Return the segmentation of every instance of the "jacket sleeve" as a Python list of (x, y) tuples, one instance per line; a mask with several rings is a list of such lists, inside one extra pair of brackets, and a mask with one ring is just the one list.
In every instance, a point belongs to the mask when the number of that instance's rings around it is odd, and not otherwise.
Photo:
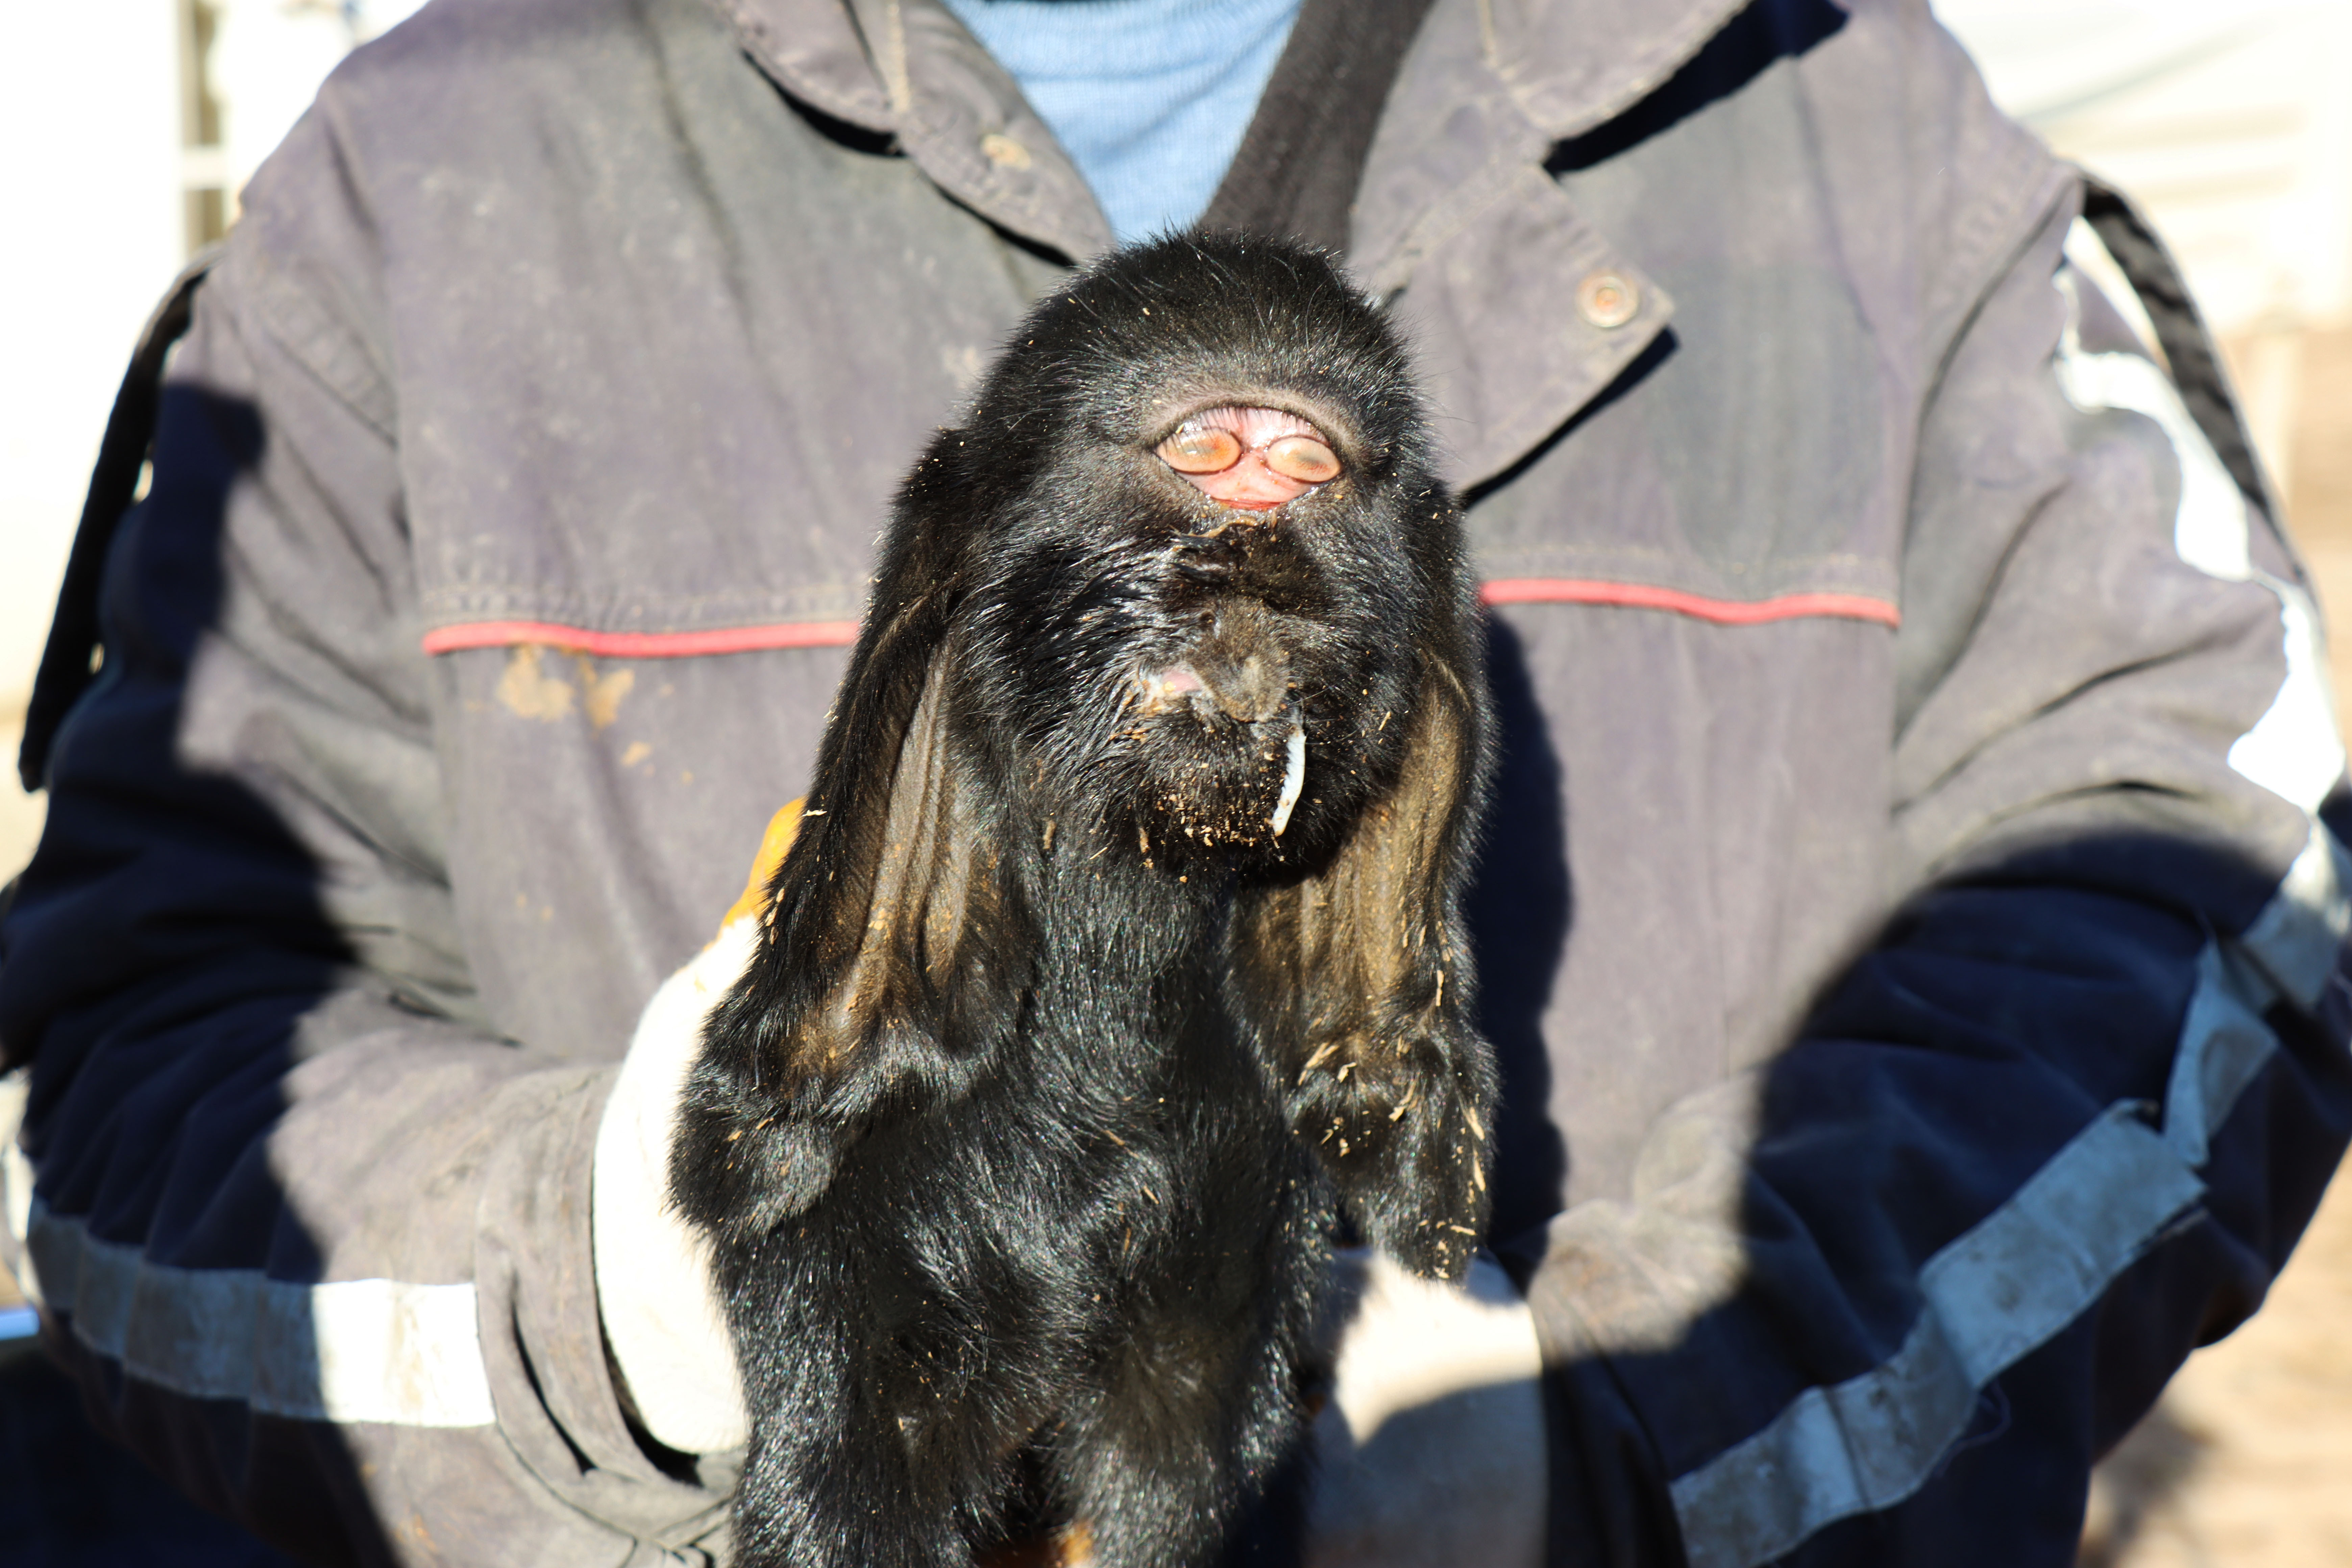
[(1577, 1205), (1549, 1226), (1529, 1288), (1553, 1373), (1554, 1560), (1697, 1565), (2072, 1562), (2091, 1462), (2147, 1409), (2179, 1363), (2252, 1312), (2314, 1209), (2352, 1126), (2347, 1039), (2344, 754), (2330, 715), (2314, 603), (2278, 532), (2218, 462), (2171, 384), (2063, 258), (2071, 198), (2023, 246), (1955, 343), (1923, 425), (1905, 572), (1889, 923), (1822, 996), (1796, 1039), (1761, 1068), (1677, 1105), (1647, 1136), (1627, 1200)]
[(675, 1459), (668, 1474), (631, 1437), (601, 1346), (589, 1252), (588, 1161), (611, 1070), (497, 1037), (475, 999), (447, 883), (429, 681), (404, 531), (399, 447), (366, 224), (314, 121), (276, 165), (278, 208), (307, 226), (301, 247), (273, 247), (270, 217), (250, 218), (204, 289), (161, 396), (150, 491), (119, 530), (103, 584), (103, 669), (56, 738), (46, 835), (0, 930), (0, 1044), (31, 1076), (22, 1144), (37, 1181), (9, 1205), (55, 1352), (80, 1382), (98, 1421), (188, 1493), (318, 1563), (681, 1561), (642, 1542), (697, 1541), (719, 1519), (720, 1497)]

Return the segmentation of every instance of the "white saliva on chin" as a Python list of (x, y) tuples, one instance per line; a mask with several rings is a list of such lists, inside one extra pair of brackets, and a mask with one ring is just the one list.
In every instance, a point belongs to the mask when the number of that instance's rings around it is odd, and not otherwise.
[(1295, 707), (1291, 710), (1290, 727), (1286, 742), (1286, 762), (1283, 784), (1270, 823), (1273, 835), (1278, 839), (1284, 832), (1303, 790), (1306, 763), (1306, 734), (1299, 714)]

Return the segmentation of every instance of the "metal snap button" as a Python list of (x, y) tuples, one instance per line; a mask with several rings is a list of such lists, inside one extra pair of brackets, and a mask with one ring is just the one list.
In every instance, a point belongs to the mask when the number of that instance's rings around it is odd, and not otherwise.
[(982, 137), (979, 143), (981, 151), (991, 162), (1003, 168), (1014, 172), (1024, 171), (1030, 167), (1033, 160), (1029, 150), (1015, 139), (1000, 132), (990, 132)]
[(1580, 314), (1592, 326), (1606, 330), (1623, 326), (1638, 313), (1641, 300), (1636, 286), (1615, 271), (1601, 270), (1587, 276), (1577, 288), (1576, 303)]

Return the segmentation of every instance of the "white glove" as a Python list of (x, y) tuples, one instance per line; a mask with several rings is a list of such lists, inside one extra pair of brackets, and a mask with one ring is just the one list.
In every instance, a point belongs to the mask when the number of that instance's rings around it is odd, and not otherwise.
[(1331, 1399), (1315, 1421), (1318, 1474), (1310, 1508), (1308, 1563), (1315, 1568), (1531, 1568), (1543, 1561), (1548, 1510), (1548, 1468), (1538, 1346), (1531, 1311), (1500, 1266), (1480, 1255), (1462, 1286), (1423, 1280), (1380, 1255), (1356, 1250), (1338, 1259), (1338, 1283), (1357, 1297), (1340, 1331)]
[(592, 1219), (595, 1279), (606, 1340), (643, 1426), (671, 1449), (700, 1455), (732, 1448), (748, 1441), (749, 1423), (730, 1333), (711, 1274), (711, 1248), (706, 1237), (678, 1215), (667, 1201), (668, 1160), (683, 1085), (700, 1046), (703, 1019), (740, 976), (755, 948), (759, 921), (751, 914), (737, 914), (709, 947), (660, 987), (645, 1009), (600, 1122), (593, 1171)]

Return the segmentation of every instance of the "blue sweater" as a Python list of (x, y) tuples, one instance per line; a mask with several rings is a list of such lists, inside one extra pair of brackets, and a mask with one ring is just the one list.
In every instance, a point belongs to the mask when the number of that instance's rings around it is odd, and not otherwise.
[(1289, 34), (1301, 0), (945, 0), (950, 8), (1007, 69), (1086, 175), (1120, 242), (1187, 226), (1204, 213), (1237, 149)]

